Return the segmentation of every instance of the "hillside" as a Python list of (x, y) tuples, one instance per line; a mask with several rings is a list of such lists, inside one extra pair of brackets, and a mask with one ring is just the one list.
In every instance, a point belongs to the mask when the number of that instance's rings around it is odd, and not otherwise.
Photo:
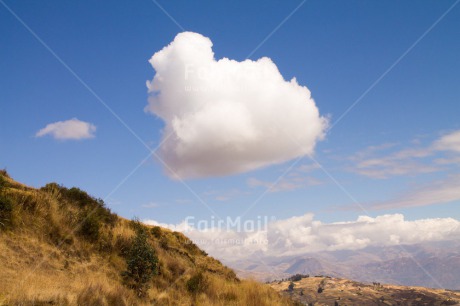
[(205, 253), (187, 239), (183, 234), (158, 227), (146, 226), (137, 221), (126, 220), (112, 213), (104, 204), (102, 200), (94, 198), (78, 188), (68, 188), (52, 183), (38, 189), (26, 186), (11, 179), (6, 172), (1, 171), (0, 179), (0, 305), (214, 305), (291, 305), (290, 301), (268, 286), (254, 281), (238, 279), (233, 271)]
[[(317, 306), (326, 305), (360, 305), (364, 306), (377, 305), (428, 305), (432, 306), (441, 305), (460, 305), (460, 292), (440, 289), (432, 289), (420, 287), (412, 287), (391, 285), (376, 283), (366, 284), (345, 279), (320, 276), (304, 277), (296, 276), (292, 277), (293, 283), (291, 280), (277, 281), (270, 283), (271, 287), (303, 305), (313, 305)], [(288, 288), (291, 284), (291, 290)]]

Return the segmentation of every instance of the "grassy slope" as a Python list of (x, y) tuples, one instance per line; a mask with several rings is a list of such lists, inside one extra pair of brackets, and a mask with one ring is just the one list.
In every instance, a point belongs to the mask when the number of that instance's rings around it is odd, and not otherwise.
[[(135, 236), (133, 222), (116, 216), (103, 206), (103, 202), (90, 197), (78, 189), (68, 189), (52, 183), (41, 189), (30, 188), (11, 179), (3, 170), (0, 174), (0, 305), (186, 305), (291, 305), (290, 301), (268, 286), (249, 280), (239, 280), (232, 271), (188, 241), (184, 235), (162, 228), (145, 227), (148, 234), (148, 242), (154, 249), (159, 259), (158, 272), (148, 284), (148, 289), (141, 298), (136, 290), (128, 288), (121, 274), (127, 269), (126, 258)], [(187, 284), (189, 279), (201, 273), (204, 279), (193, 293)]]

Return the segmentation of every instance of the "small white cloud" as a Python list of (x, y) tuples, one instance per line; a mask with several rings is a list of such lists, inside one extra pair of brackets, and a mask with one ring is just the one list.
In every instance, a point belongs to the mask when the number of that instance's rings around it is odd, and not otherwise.
[(304, 177), (295, 175), (293, 176), (286, 176), (274, 182), (267, 181), (261, 180), (254, 178), (249, 178), (247, 181), (247, 185), (252, 188), (262, 187), (266, 188), (270, 192), (276, 192), (293, 191), (299, 189), (306, 188), (312, 186), (321, 185), (323, 182), (313, 177)]
[(289, 81), (285, 80), (272, 60), (265, 57), (256, 61), (246, 60), (240, 62), (226, 58), (215, 60), (211, 40), (197, 33), (185, 32), (177, 35), (172, 43), (153, 55), (150, 62), (156, 72), (152, 82), (146, 82), (150, 95), (146, 110), (160, 117), (165, 123), (163, 142), (159, 153), (170, 169), (166, 172), (175, 179), (175, 173), (182, 178), (221, 176), (245, 172), (267, 166), (284, 162), (297, 157), (312, 154), (317, 141), (323, 139), (327, 125), (327, 119), (321, 116), (308, 88), (298, 84), (295, 78)]
[(189, 199), (185, 199), (184, 197), (184, 199), (180, 198), (181, 199), (176, 199), (175, 202), (179, 204), (189, 204), (193, 202), (193, 201)]
[(142, 205), (143, 208), (155, 208), (160, 206), (159, 204), (154, 202), (150, 202), (150, 203)]
[(437, 141), (436, 141), (434, 145), (435, 149), (440, 150), (447, 151), (451, 151), (455, 152), (460, 153), (460, 131), (455, 131), (443, 136)]
[(316, 163), (311, 163), (313, 164), (306, 164), (299, 166), (297, 170), (298, 172), (309, 173), (321, 168), (321, 166), (320, 165)]
[(241, 195), (246, 194), (247, 194), (247, 192), (243, 192), (235, 188), (231, 188), (233, 189), (225, 190), (211, 190), (204, 192), (204, 196), (208, 196), (213, 198), (214, 200), (224, 202), (222, 201), (227, 201)]
[(268, 192), (276, 192), (291, 191), (295, 190), (323, 184), (324, 182), (312, 176), (311, 177), (311, 172), (318, 170), (321, 167), (317, 164), (304, 164), (294, 169), (287, 174), (273, 181), (262, 180), (252, 177), (247, 179), (246, 182), (247, 186), (251, 188), (255, 188), (262, 187), (266, 188)]
[(413, 175), (427, 173), (438, 172), (446, 169), (439, 166), (453, 164), (459, 164), (460, 159), (458, 155), (460, 152), (460, 131), (454, 131), (437, 139), (430, 144), (424, 146), (419, 139), (411, 142), (416, 146), (388, 153), (388, 149), (394, 148), (396, 144), (384, 144), (380, 146), (372, 146), (367, 148), (351, 157), (350, 160), (354, 162), (353, 166), (348, 169), (352, 172), (373, 178), (382, 179), (402, 175)]
[(371, 208), (376, 209), (389, 209), (407, 207), (411, 207), (426, 206), (436, 204), (442, 204), (460, 200), (460, 175), (451, 175), (444, 179), (432, 182), (426, 185), (409, 191), (394, 199), (379, 203), (374, 204)]
[[(355, 173), (377, 179), (385, 179), (393, 176), (410, 175), (435, 172), (441, 170), (436, 165), (423, 163), (423, 159), (429, 157), (433, 154), (433, 150), (429, 147), (424, 147), (405, 149), (387, 154), (381, 154), (381, 150), (377, 149), (379, 147), (371, 146), (349, 158), (355, 163), (350, 169), (350, 170)], [(394, 145), (390, 146), (381, 146), (381, 148), (388, 149), (394, 147)], [(376, 153), (380, 153), (380, 156), (376, 155)]]
[(47, 126), (37, 132), (35, 136), (38, 137), (42, 137), (46, 135), (51, 135), (53, 138), (61, 140), (76, 140), (87, 139), (95, 137), (96, 126), (88, 122), (81, 121), (75, 118), (68, 120), (64, 121), (60, 121), (46, 125)]

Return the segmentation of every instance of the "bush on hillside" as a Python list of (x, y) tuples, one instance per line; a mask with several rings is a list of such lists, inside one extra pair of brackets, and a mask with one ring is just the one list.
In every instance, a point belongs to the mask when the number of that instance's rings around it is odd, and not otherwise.
[(42, 191), (48, 192), (61, 191), (64, 187), (54, 182), (50, 183), (49, 183), (39, 189)]
[(85, 214), (83, 213), (80, 218), (80, 226), (78, 232), (78, 233), (89, 241), (91, 242), (95, 242), (99, 239), (100, 235), (100, 230), (101, 226), (99, 221), (97, 217), (94, 213)]
[(93, 206), (97, 204), (95, 199), (87, 193), (84, 191), (76, 187), (73, 187), (69, 189), (62, 187), (61, 191), (64, 197), (70, 201), (77, 203), (80, 207)]
[(208, 285), (207, 279), (206, 278), (202, 272), (200, 271), (191, 277), (186, 283), (187, 290), (191, 293), (196, 294), (200, 293), (205, 291)]
[(70, 189), (56, 183), (50, 183), (39, 189), (52, 194), (58, 193), (61, 206), (66, 203), (77, 206), (78, 208), (83, 210), (78, 219), (77, 222), (81, 224), (80, 232), (83, 236), (88, 237), (93, 241), (98, 237), (98, 233), (103, 223), (113, 227), (117, 220), (117, 215), (111, 212), (110, 208), (107, 208), (103, 200), (95, 198), (78, 188), (74, 187), (70, 188)]
[(4, 229), (12, 225), (13, 209), (13, 205), (11, 199), (6, 196), (1, 192), (3, 192), (3, 188), (6, 187), (7, 183), (5, 179), (5, 177), (9, 177), (8, 173), (7, 173), (6, 169), (2, 169), (1, 171), (0, 169), (0, 229)]
[(3, 170), (0, 170), (0, 191), (5, 188), (8, 187), (9, 184), (7, 178), (11, 178), (5, 169), (1, 169)]
[(154, 237), (158, 239), (162, 237), (162, 231), (160, 227), (158, 226), (153, 226), (155, 227), (151, 228), (151, 232)]
[(10, 178), (10, 177), (6, 169), (1, 169), (0, 172), (0, 176), (2, 176)]
[(7, 197), (4, 195), (0, 193), (0, 229), (3, 229), (8, 227), (12, 225), (13, 209), (12, 201)]
[(303, 278), (307, 278), (310, 276), (308, 275), (300, 274), (296, 274), (292, 276), (287, 279), (294, 282), (296, 281), (300, 281)]
[(99, 198), (95, 198), (84, 191), (78, 188), (74, 187), (68, 189), (64, 187), (61, 187), (61, 192), (64, 198), (71, 202), (79, 205), (80, 207), (90, 209), (96, 209), (97, 211), (96, 213), (102, 221), (110, 223), (115, 219), (116, 221), (116, 215), (112, 213), (106, 206), (104, 201)]
[(146, 228), (138, 221), (134, 221), (133, 224), (136, 234), (126, 258), (127, 266), (127, 270), (122, 274), (128, 287), (136, 290), (139, 296), (143, 296), (146, 294), (148, 287), (148, 283), (150, 282), (154, 275), (158, 274), (158, 265), (159, 263), (158, 258), (152, 246), (148, 242), (147, 237), (148, 239)]
[(0, 174), (0, 189), (1, 191), (3, 187), (4, 188), (6, 184), (6, 180), (5, 180), (3, 175)]

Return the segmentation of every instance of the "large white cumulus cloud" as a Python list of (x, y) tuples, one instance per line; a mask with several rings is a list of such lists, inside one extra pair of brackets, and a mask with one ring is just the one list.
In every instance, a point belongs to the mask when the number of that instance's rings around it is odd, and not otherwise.
[[(176, 225), (160, 224), (152, 220), (145, 220), (146, 223), (164, 226), (174, 230), (182, 232), (213, 256), (227, 260), (233, 260), (249, 258), (257, 254), (262, 257), (297, 255), (323, 251), (356, 250), (371, 246), (387, 246), (403, 244), (413, 244), (434, 241), (456, 240), (460, 235), (460, 221), (450, 218), (443, 218), (423, 219), (411, 221), (405, 219), (402, 214), (384, 215), (376, 217), (361, 216), (355, 221), (347, 222), (325, 223), (315, 220), (312, 214), (305, 215), (269, 222), (267, 226), (258, 227), (255, 219), (256, 226), (247, 227), (251, 230), (244, 230), (244, 224), (239, 228), (234, 226), (229, 229), (224, 223), (224, 226), (214, 226), (208, 222), (208, 226), (202, 227), (199, 220), (185, 220), (181, 223)], [(236, 219), (231, 219), (230, 223), (237, 224)]]
[(171, 177), (178, 175), (182, 178), (217, 176), (239, 173), (282, 162), (304, 155), (313, 153), (316, 142), (324, 137), (327, 120), (321, 116), (307, 87), (299, 85), (294, 77), (290, 82), (285, 80), (274, 63), (268, 58), (264, 57), (256, 61), (248, 60), (240, 62), (226, 58), (215, 60), (211, 40), (197, 33), (185, 32), (177, 35), (172, 43), (153, 55), (150, 62), (156, 72), (152, 81), (147, 83), (150, 96), (146, 110), (160, 117), (165, 123), (163, 134), (163, 143), (160, 149), (162, 158), (170, 168), (168, 172)]

